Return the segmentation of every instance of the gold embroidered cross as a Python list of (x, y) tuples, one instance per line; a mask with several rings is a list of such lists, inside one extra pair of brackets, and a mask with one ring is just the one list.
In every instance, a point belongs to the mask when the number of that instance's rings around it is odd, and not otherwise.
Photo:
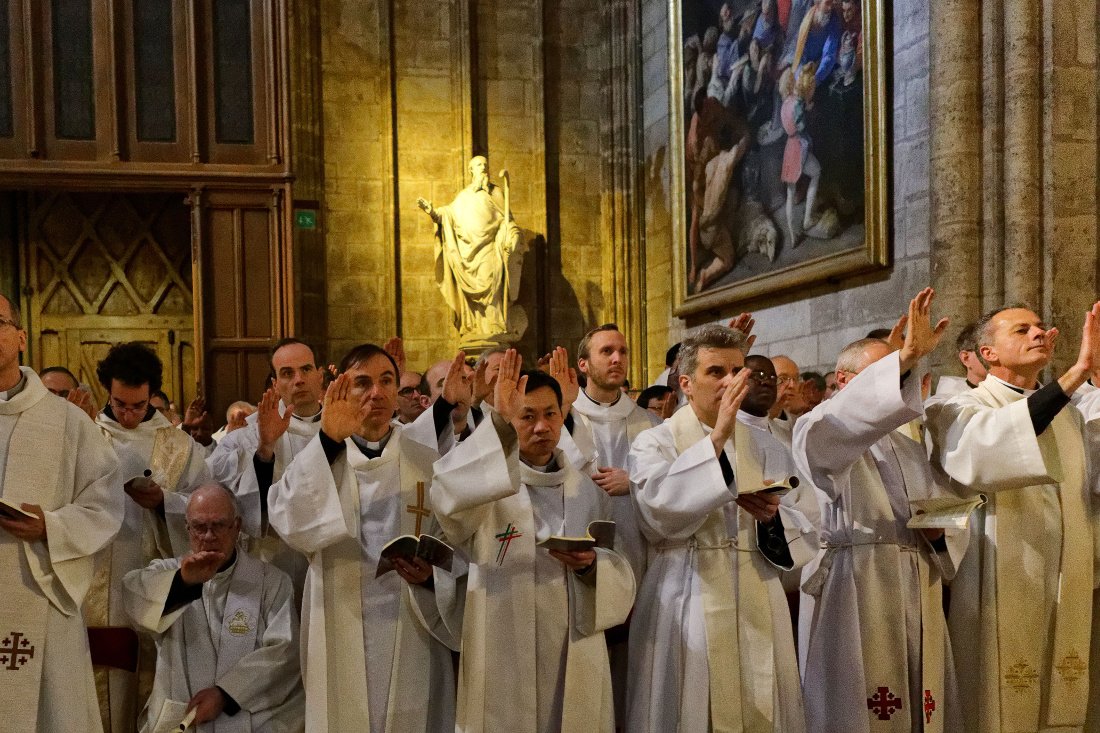
[(424, 502), (424, 482), (418, 481), (416, 485), (417, 493), (417, 501), (416, 505), (408, 504), (405, 511), (416, 515), (415, 524), (415, 534), (418, 538), (421, 533), (422, 519), (430, 515), (430, 510), (425, 507)]

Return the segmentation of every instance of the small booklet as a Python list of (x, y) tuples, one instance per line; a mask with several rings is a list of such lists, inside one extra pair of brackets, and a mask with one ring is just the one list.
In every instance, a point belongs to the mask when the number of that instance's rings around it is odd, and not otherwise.
[(446, 543), (432, 535), (422, 534), (418, 537), (411, 535), (402, 535), (388, 542), (382, 549), (375, 577), (379, 577), (397, 568), (393, 561), (398, 558), (408, 558), (418, 557), (433, 565), (451, 573), (453, 563), (454, 549)]
[[(153, 733), (178, 733), (192, 726), (194, 716), (189, 715), (186, 702), (180, 702), (169, 699), (165, 699), (157, 719), (149, 729)], [(184, 726), (183, 721), (189, 717), (192, 719)]]
[(963, 499), (950, 496), (919, 500), (914, 500), (910, 502), (913, 515), (908, 521), (906, 526), (910, 529), (964, 529), (968, 527), (970, 516), (974, 510), (986, 503), (987, 498), (984, 494), (976, 497)]
[(539, 543), (538, 546), (551, 550), (556, 550), (565, 552), (589, 550), (598, 547), (606, 549), (614, 549), (615, 529), (615, 522), (608, 520), (594, 520), (588, 524), (586, 537), (570, 537), (554, 535)]
[(0, 497), (0, 516), (10, 519), (35, 518), (37, 516), (29, 512), (25, 511), (15, 504)]
[(758, 488), (743, 489), (738, 486), (738, 495), (746, 494), (761, 493), (773, 494), (782, 496), (799, 486), (801, 480), (796, 476), (791, 476), (786, 479), (777, 481), (770, 484), (761, 486)]

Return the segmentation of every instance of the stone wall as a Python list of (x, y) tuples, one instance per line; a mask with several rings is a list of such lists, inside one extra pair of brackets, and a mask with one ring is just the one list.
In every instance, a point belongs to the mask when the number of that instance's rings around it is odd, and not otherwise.
[[(748, 304), (757, 319), (756, 351), (769, 355), (787, 354), (805, 369), (830, 370), (840, 348), (873, 328), (891, 325), (907, 307), (910, 296), (930, 282), (929, 229), (929, 0), (898, 0), (889, 4), (893, 25), (892, 41), (893, 77), (888, 83), (893, 90), (893, 266), (883, 273), (860, 277)], [(652, 376), (662, 369), (665, 349), (693, 325), (671, 316), (672, 248), (670, 202), (668, 95), (668, 2), (643, 0), (643, 51), (647, 264), (649, 307), (648, 367)], [(721, 315), (724, 323), (739, 309)]]
[(511, 200), (516, 221), (530, 239), (519, 297), (531, 320), (520, 348), (529, 360), (559, 342), (573, 348), (587, 327), (605, 318), (602, 263), (603, 182), (600, 173), (600, 119), (605, 115), (607, 26), (599, 4), (574, 0), (472, 0), (454, 3), (382, 2), (375, 0), (321, 0), (325, 162), (323, 208), (327, 251), (329, 350), (334, 357), (364, 339), (380, 343), (394, 335), (403, 336), (410, 365), (419, 369), (454, 353), (458, 338), (434, 279), (434, 243), (430, 219), (415, 207), (419, 196), (446, 205), (466, 182), (466, 164), (473, 154), (487, 154), (493, 179), (505, 167), (511, 175)]

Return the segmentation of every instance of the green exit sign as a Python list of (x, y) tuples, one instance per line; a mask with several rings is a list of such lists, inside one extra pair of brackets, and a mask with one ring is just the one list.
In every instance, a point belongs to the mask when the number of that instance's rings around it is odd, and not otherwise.
[(317, 211), (308, 209), (295, 210), (295, 224), (298, 229), (311, 230), (316, 229), (317, 219)]

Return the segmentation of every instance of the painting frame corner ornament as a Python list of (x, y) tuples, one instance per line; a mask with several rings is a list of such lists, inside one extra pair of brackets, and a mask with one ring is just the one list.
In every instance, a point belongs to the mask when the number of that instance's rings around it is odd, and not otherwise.
[(669, 0), (669, 108), (674, 314), (679, 317), (731, 309), (738, 305), (888, 267), (891, 263), (891, 199), (889, 161), (892, 105), (888, 105), (886, 0)]

